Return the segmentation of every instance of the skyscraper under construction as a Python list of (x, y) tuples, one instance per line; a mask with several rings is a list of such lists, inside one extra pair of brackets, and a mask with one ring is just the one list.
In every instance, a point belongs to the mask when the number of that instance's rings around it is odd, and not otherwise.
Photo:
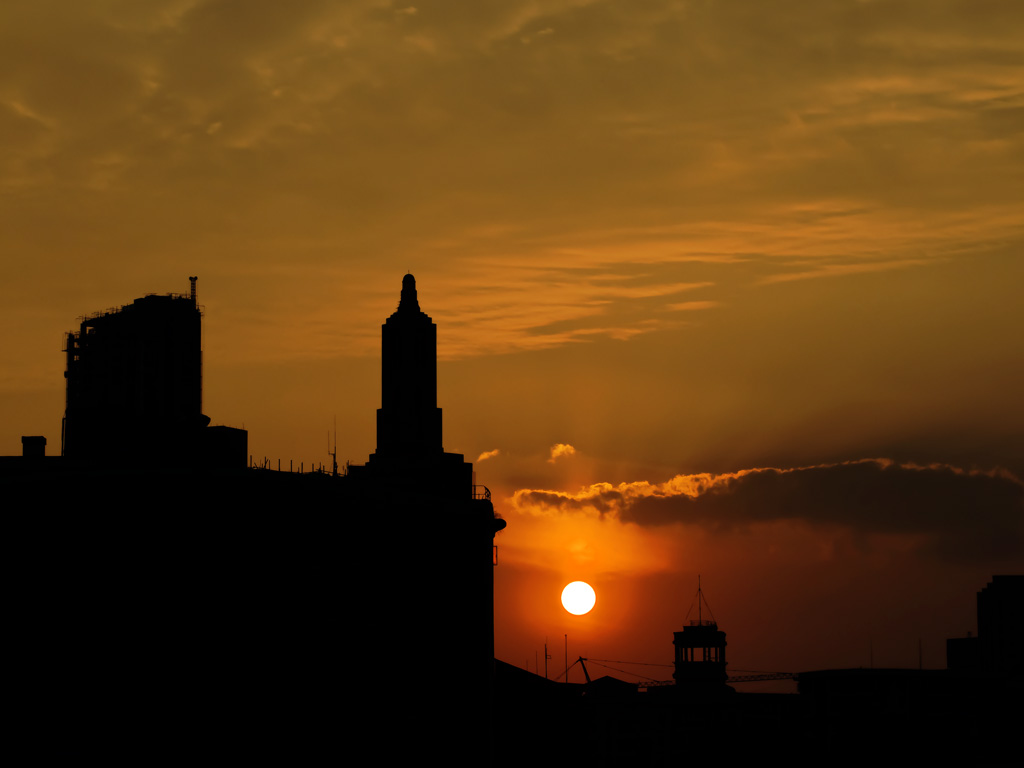
[[(77, 331), (66, 334), (66, 408), (63, 423), (62, 456), (92, 462), (158, 463), (163, 466), (245, 464), (245, 438), (242, 430), (205, 429), (211, 420), (202, 413), (202, 377), (201, 310), (196, 297), (196, 278), (192, 276), (189, 294), (146, 295), (130, 304), (83, 318)], [(223, 448), (236, 448), (226, 460)]]

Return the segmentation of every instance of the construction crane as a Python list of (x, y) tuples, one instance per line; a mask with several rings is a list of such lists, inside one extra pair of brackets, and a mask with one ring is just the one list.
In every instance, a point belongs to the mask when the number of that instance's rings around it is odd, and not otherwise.
[(568, 683), (568, 672), (578, 663), (581, 667), (585, 677), (586, 683), (590, 683), (591, 679), (585, 664), (587, 660), (581, 656), (561, 674), (555, 679), (557, 680), (564, 675)]

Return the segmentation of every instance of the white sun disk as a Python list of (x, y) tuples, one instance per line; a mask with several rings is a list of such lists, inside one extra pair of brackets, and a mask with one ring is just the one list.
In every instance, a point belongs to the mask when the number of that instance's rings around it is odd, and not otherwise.
[(584, 615), (594, 608), (596, 600), (596, 593), (590, 585), (582, 581), (575, 581), (565, 586), (561, 595), (561, 602), (567, 611), (575, 615)]

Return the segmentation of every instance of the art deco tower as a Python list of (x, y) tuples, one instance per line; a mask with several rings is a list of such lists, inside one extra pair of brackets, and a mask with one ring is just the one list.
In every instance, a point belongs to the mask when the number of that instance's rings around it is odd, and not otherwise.
[(382, 406), (377, 412), (377, 455), (388, 458), (422, 458), (443, 453), (442, 438), (442, 411), (437, 405), (437, 329), (430, 317), (420, 310), (414, 276), (407, 273), (403, 279), (400, 302), (397, 309), (382, 326)]
[[(403, 756), (390, 762), (411, 764), (425, 754), (444, 754), (448, 764), (487, 765), (490, 748), (494, 658), (494, 536), (506, 523), (495, 515), (488, 489), (474, 485), (473, 467), (462, 454), (444, 452), (442, 441), (442, 416), (437, 404), (437, 328), (429, 316), (420, 310), (414, 276), (404, 275), (399, 305), (382, 326), (382, 403), (377, 412), (377, 449), (366, 464), (348, 466), (345, 489), (364, 529), (362, 535), (353, 535), (352, 522), (346, 522), (346, 536), (367, 552), (375, 552), (377, 541), (387, 541), (387, 558), (369, 557), (370, 567), (360, 571), (357, 582), (372, 574), (377, 591), (367, 592), (369, 602), (353, 614), (378, 630), (377, 649), (381, 658), (405, 659), (402, 665), (418, 671), (404, 683), (423, 697), (415, 714), (402, 721), (402, 737), (388, 747)], [(459, 638), (459, 675), (431, 676), (429, 684), (419, 669), (451, 654), (451, 638)], [(408, 593), (400, 611), (375, 595)]]
[(437, 329), (430, 317), (420, 310), (414, 276), (407, 273), (403, 279), (400, 301), (397, 309), (382, 326), (382, 406), (377, 412), (377, 447), (364, 469), (350, 467), (349, 474), (373, 477), (377, 487), (422, 491), (426, 489), (439, 498), (462, 500), (473, 495), (473, 467), (462, 455), (444, 452), (442, 438), (442, 411), (437, 405)]

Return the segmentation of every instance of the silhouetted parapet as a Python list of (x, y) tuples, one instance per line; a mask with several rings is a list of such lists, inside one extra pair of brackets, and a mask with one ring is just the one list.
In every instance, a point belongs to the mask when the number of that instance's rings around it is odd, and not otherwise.
[(368, 492), (386, 493), (396, 491), (409, 494), (420, 494), (459, 501), (472, 498), (473, 480), (473, 468), (471, 463), (465, 461), (462, 454), (443, 453), (416, 457), (395, 457), (378, 454), (372, 454), (365, 466), (351, 465), (348, 469), (348, 478), (355, 485), (368, 488)]

